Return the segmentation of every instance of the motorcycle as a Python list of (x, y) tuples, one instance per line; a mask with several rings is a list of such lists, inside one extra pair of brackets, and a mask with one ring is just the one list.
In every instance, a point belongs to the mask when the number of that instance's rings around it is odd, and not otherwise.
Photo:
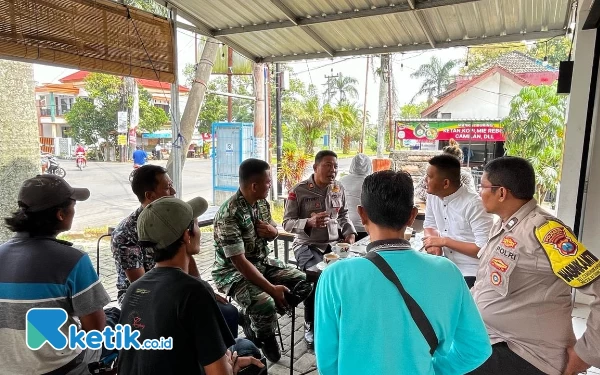
[(76, 155), (76, 164), (80, 171), (83, 169), (85, 161), (85, 157), (84, 153), (80, 152), (79, 151)]
[(63, 178), (66, 176), (66, 172), (64, 168), (60, 167), (59, 163), (54, 155), (46, 153), (41, 155), (42, 172), (46, 174), (53, 174)]

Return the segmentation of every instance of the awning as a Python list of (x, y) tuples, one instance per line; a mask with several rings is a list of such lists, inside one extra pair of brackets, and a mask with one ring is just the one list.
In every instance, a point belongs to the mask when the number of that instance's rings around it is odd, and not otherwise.
[(142, 133), (142, 138), (150, 139), (165, 138), (172, 138), (172, 132), (169, 130), (161, 130), (151, 133)]
[[(221, 1), (207, 0), (168, 0), (169, 5), (176, 6), (179, 15), (195, 26), (179, 22), (177, 27), (213, 37), (230, 46), (243, 55), (256, 62), (270, 62), (399, 52), (547, 38), (565, 34), (572, 19), (574, 0), (327, 0), (300, 1), (296, 0), (262, 0), (258, 1), (236, 0)], [(165, 5), (167, 0), (155, 0)]]

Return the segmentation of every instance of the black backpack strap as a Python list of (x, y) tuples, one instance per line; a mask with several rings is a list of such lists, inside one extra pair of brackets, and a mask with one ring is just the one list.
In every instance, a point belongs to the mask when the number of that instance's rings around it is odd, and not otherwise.
[(430, 354), (433, 355), (439, 344), (437, 336), (430, 322), (421, 308), (417, 303), (406, 291), (395, 273), (389, 265), (378, 253), (373, 251), (368, 253), (365, 258), (371, 261), (383, 274), (390, 281), (396, 286), (408, 308), (412, 318), (430, 346)]

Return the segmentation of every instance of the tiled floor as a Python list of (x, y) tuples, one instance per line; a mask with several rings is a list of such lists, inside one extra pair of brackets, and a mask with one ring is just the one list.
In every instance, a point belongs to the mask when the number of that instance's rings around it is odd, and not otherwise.
[[(300, 305), (296, 313), (294, 344), (294, 375), (307, 374), (313, 375), (317, 374), (315, 357), (313, 352), (307, 349), (303, 337), (304, 310)], [(100, 247), (100, 270), (102, 282), (112, 299), (116, 301), (116, 288), (115, 283), (116, 279), (114, 263), (108, 241), (104, 241)], [(269, 375), (289, 375), (290, 356), (291, 320), (287, 315), (279, 318), (280, 327), (285, 349), (282, 352), (282, 359), (277, 363), (269, 363)], [(202, 240), (201, 251), (199, 255), (195, 257), (202, 278), (212, 284), (210, 269), (214, 261), (214, 255), (211, 236), (205, 234)], [(587, 305), (576, 305), (573, 314), (573, 324), (576, 336), (579, 338), (586, 329), (586, 324), (590, 309)], [(83, 244), (79, 242), (89, 253), (94, 265), (96, 264), (96, 242)], [(600, 375), (600, 369), (592, 368), (586, 373), (592, 375)]]

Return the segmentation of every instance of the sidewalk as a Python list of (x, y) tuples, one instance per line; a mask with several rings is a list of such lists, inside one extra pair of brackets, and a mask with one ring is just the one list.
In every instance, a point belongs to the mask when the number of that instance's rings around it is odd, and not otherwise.
[[(296, 310), (294, 345), (294, 375), (308, 374), (317, 375), (314, 352), (308, 350), (304, 341), (304, 309), (301, 304)], [(100, 280), (114, 302), (117, 298), (116, 279), (116, 274), (114, 262), (110, 248), (109, 238), (104, 238), (100, 244)], [(286, 315), (278, 319), (284, 346), (281, 359), (278, 363), (268, 363), (269, 375), (289, 375), (291, 318)], [(214, 260), (214, 253), (212, 241), (212, 233), (202, 233), (201, 250), (195, 258), (202, 279), (208, 282), (214, 287), (212, 280), (211, 271)], [(88, 253), (95, 268), (96, 265), (96, 254), (97, 246), (95, 241), (77, 241), (76, 247), (82, 246)], [(239, 334), (243, 337), (243, 333), (240, 326)]]

